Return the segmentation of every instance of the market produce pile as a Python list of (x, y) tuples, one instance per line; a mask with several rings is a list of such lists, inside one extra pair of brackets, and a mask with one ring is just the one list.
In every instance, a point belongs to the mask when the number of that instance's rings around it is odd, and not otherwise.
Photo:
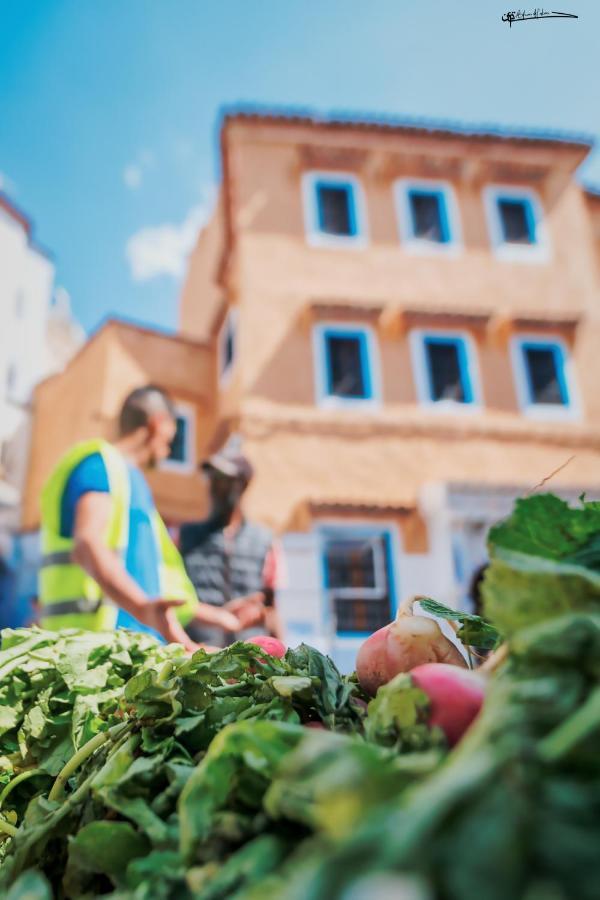
[[(460, 638), (472, 648), (496, 648), (482, 677), (448, 654), (439, 634), (416, 620), (368, 640), (368, 677), (341, 676), (329, 658), (304, 645), (277, 659), (255, 645), (239, 643), (211, 656), (200, 650), (189, 659), (176, 647), (161, 647), (145, 636), (120, 631), (113, 635), (32, 630), (4, 631), (0, 656), (0, 896), (14, 900), (107, 897), (118, 900), (462, 900), (591, 900), (599, 895), (600, 796), (600, 504), (584, 502), (575, 510), (550, 494), (519, 501), (512, 516), (489, 533), (491, 564), (483, 584), (486, 621), (422, 600), (420, 609), (456, 621)], [(410, 673), (397, 667), (410, 655)]]

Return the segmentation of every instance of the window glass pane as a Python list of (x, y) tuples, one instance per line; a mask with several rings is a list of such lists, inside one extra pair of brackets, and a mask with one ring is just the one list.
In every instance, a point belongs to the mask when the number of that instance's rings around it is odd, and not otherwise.
[(330, 589), (341, 588), (376, 588), (375, 556), (373, 542), (367, 539), (340, 539), (328, 541), (325, 556), (327, 575), (327, 582)]
[(334, 611), (336, 618), (336, 629), (338, 633), (371, 633), (390, 623), (391, 615), (389, 596), (365, 600), (334, 597)]
[(383, 535), (355, 537), (329, 539), (325, 549), (325, 562), (329, 595), (338, 633), (369, 633), (388, 624), (391, 618), (391, 608), (388, 569), (389, 563), (387, 543)]
[(441, 243), (446, 241), (442, 219), (441, 199), (440, 194), (417, 191), (411, 191), (409, 195), (414, 236), (422, 239)]
[(523, 349), (531, 397), (531, 402), (538, 404), (555, 404), (566, 405), (568, 402), (558, 368), (560, 361), (558, 351), (553, 347), (537, 347), (525, 346)]
[(459, 402), (467, 402), (466, 394), (461, 371), (458, 341), (437, 341), (425, 340), (425, 351), (429, 374), (430, 382), (431, 399), (435, 401), (444, 400), (453, 400)]
[(327, 234), (342, 236), (350, 236), (354, 234), (351, 206), (352, 200), (350, 188), (346, 186), (318, 185), (317, 192), (319, 219), (319, 227), (321, 231)]
[(177, 430), (174, 438), (171, 444), (171, 449), (168, 459), (172, 461), (181, 462), (187, 462), (186, 452), (188, 423), (185, 417), (177, 415), (176, 420)]
[(233, 322), (230, 315), (224, 328), (222, 339), (222, 362), (221, 375), (233, 364), (235, 349), (235, 331)]
[(339, 336), (327, 335), (326, 340), (326, 348), (329, 379), (329, 394), (342, 397), (353, 398), (365, 398), (367, 394), (362, 356), (361, 339), (355, 336)]
[(527, 244), (534, 243), (534, 235), (530, 227), (528, 212), (528, 201), (501, 199), (498, 203), (503, 236), (504, 241), (508, 243)]

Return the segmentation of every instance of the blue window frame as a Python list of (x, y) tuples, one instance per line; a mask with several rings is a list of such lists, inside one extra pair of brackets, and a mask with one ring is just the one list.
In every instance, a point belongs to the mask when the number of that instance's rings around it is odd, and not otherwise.
[(515, 186), (487, 185), (483, 193), (491, 243), (495, 255), (500, 259), (512, 262), (547, 262), (550, 256), (550, 240), (544, 220), (543, 206), (537, 194), (532, 189)]
[(408, 201), (410, 212), (410, 225), (413, 238), (434, 243), (446, 244), (451, 240), (445, 191), (437, 189), (428, 190), (411, 187), (408, 191)]
[(471, 404), (475, 401), (465, 342), (463, 338), (455, 336), (435, 335), (426, 335), (423, 339), (423, 349), (427, 380), (428, 398), (430, 402), (451, 401), (463, 404)]
[(322, 181), (317, 181), (315, 185), (319, 230), (324, 234), (340, 237), (354, 237), (357, 233), (357, 222), (354, 189), (353, 184)]
[(317, 395), (320, 401), (344, 404), (357, 404), (370, 403), (377, 399), (378, 393), (373, 355), (373, 336), (369, 329), (349, 326), (321, 325), (316, 328)]
[(364, 638), (390, 622), (397, 610), (393, 558), (393, 549), (390, 530), (384, 527), (331, 527), (324, 528), (322, 535), (322, 561), (323, 585), (327, 602), (324, 612), (326, 628), (332, 619), (336, 636), (343, 638)]
[(357, 177), (349, 173), (321, 172), (307, 172), (302, 178), (305, 219), (308, 241), (314, 245), (347, 247), (364, 245), (367, 236), (366, 209), (361, 185)]
[(444, 181), (430, 180), (399, 179), (395, 182), (394, 191), (400, 238), (407, 250), (419, 253), (440, 253), (451, 256), (455, 255), (460, 251), (462, 244), (459, 209), (452, 184)]
[(505, 244), (532, 245), (537, 243), (537, 235), (536, 222), (531, 200), (525, 197), (520, 198), (500, 195), (496, 198), (502, 240)]
[(563, 347), (556, 342), (523, 340), (520, 344), (525, 381), (527, 405), (559, 406), (568, 407), (571, 402), (570, 394), (565, 371), (565, 355)]

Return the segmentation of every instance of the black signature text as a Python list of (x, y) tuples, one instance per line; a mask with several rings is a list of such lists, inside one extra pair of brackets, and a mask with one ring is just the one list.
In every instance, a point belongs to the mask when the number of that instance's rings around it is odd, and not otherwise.
[(508, 22), (510, 27), (512, 27), (513, 22), (539, 19), (546, 18), (578, 18), (576, 14), (554, 11), (550, 11), (536, 7), (533, 11), (529, 12), (522, 10), (513, 10), (506, 13), (502, 16), (502, 22)]

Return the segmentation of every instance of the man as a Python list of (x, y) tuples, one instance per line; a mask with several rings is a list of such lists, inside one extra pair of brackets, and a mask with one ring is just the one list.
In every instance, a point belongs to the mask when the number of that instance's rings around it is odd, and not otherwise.
[(44, 488), (42, 496), (42, 566), (38, 585), (42, 627), (52, 629), (74, 627), (95, 631), (123, 627), (148, 632), (169, 642), (180, 642), (188, 649), (195, 649), (183, 626), (195, 620), (228, 631), (241, 627), (234, 613), (199, 602), (180, 557), (158, 512), (142, 470), (154, 468), (167, 457), (177, 428), (172, 401), (160, 388), (150, 385), (134, 390), (125, 400), (118, 419), (118, 439), (113, 443), (103, 440), (90, 440), (76, 446), (61, 459)]
[(232, 641), (267, 631), (276, 637), (282, 638), (282, 628), (275, 605), (275, 589), (279, 567), (276, 547), (268, 530), (246, 519), (242, 513), (241, 500), (253, 476), (253, 469), (247, 458), (237, 451), (236, 444), (232, 444), (203, 463), (201, 467), (208, 481), (211, 504), (210, 517), (202, 522), (185, 525), (181, 528), (180, 547), (188, 573), (199, 596), (216, 608), (234, 613), (240, 621), (244, 631), (228, 635), (219, 634), (197, 622), (191, 623), (186, 630), (194, 640), (224, 646)]

